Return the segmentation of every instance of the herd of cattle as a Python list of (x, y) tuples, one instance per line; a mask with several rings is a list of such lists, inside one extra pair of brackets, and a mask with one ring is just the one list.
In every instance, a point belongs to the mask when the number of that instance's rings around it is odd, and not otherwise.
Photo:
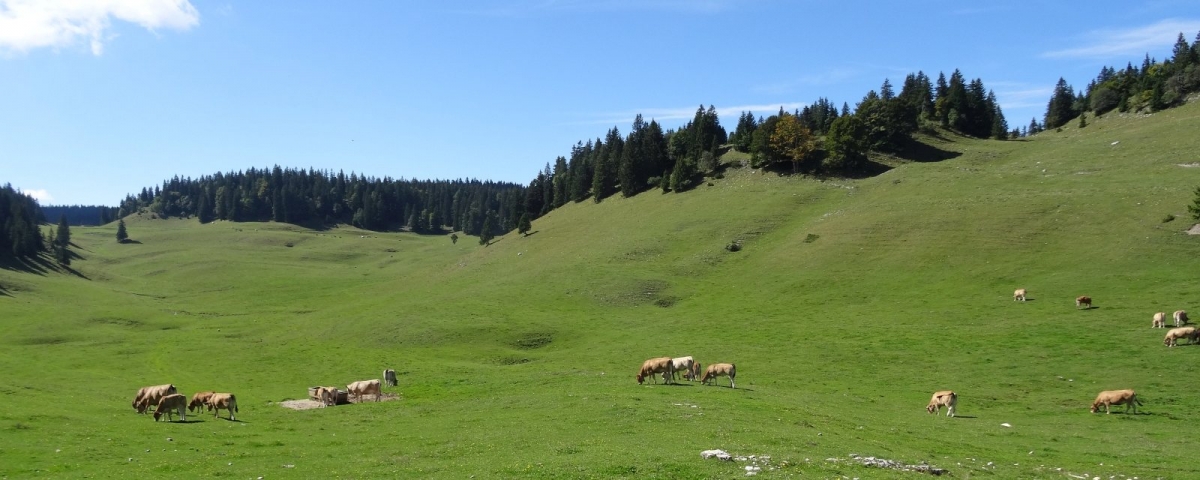
[[(143, 414), (151, 407), (156, 407), (153, 416), (157, 422), (164, 413), (170, 422), (175, 411), (185, 421), (185, 411), (197, 411), (206, 408), (217, 417), (220, 409), (225, 409), (233, 421), (238, 410), (234, 394), (208, 391), (194, 394), (190, 403), (184, 395), (178, 393), (173, 384), (144, 387), (138, 390), (132, 405), (137, 412)], [(639, 385), (648, 379), (657, 384), (657, 375), (662, 375), (665, 384), (675, 383), (677, 374), (690, 381), (700, 380), (702, 384), (716, 383), (718, 377), (724, 376), (729, 378), (731, 388), (735, 388), (736, 366), (731, 363), (711, 363), (701, 376), (702, 365), (691, 356), (677, 357), (658, 357), (645, 360), (635, 378)], [(1108, 414), (1112, 405), (1125, 405), (1127, 413), (1132, 406), (1134, 414), (1141, 403), (1132, 389), (1099, 392), (1090, 409), (1094, 414), (1102, 405)], [(1179, 339), (1188, 339), (1192, 344), (1200, 342), (1200, 329), (1185, 325), (1190, 321), (1186, 311), (1180, 310), (1173, 313), (1174, 328), (1168, 331), (1164, 339), (1164, 346), (1175, 347)], [(955, 416), (958, 396), (953, 390), (935, 391), (925, 410), (938, 416), (944, 406), (949, 417)], [(383, 382), (377, 379), (352, 382), (346, 386), (346, 393), (361, 402), (364, 395), (373, 395), (376, 402), (380, 401)], [(335, 405), (341, 392), (337, 387), (312, 387), (309, 394), (319, 402), (322, 408)], [(389, 386), (397, 386), (396, 372), (390, 368), (383, 371), (384, 381)], [(1152, 319), (1152, 328), (1165, 328), (1165, 312), (1156, 312)], [(1092, 298), (1080, 295), (1076, 300), (1076, 307), (1092, 308)], [(1027, 289), (1014, 290), (1013, 301), (1026, 301)]]
[(702, 384), (707, 384), (710, 380), (715, 384), (718, 377), (725, 376), (729, 378), (731, 388), (735, 388), (736, 366), (730, 363), (718, 363), (709, 365), (701, 377), (700, 372), (702, 367), (699, 362), (695, 362), (692, 356), (682, 357), (662, 357), (652, 358), (645, 361), (635, 378), (640, 385), (648, 378), (657, 383), (657, 374), (662, 374), (665, 384), (674, 383), (677, 373), (682, 372), (683, 377), (691, 382), (699, 378)]
[[(1091, 413), (1095, 413), (1103, 406), (1106, 413), (1110, 413), (1110, 406), (1115, 405), (1125, 405), (1125, 411), (1129, 412), (1132, 407), (1133, 412), (1137, 414), (1137, 406), (1142, 405), (1134, 390), (1129, 389), (1100, 392), (1090, 407)], [(1173, 313), (1174, 328), (1168, 331), (1163, 340), (1164, 345), (1168, 347), (1175, 347), (1179, 339), (1186, 338), (1192, 343), (1196, 343), (1200, 338), (1200, 331), (1195, 327), (1185, 325), (1190, 321), (1185, 310), (1178, 310)], [(1166, 312), (1157, 312), (1152, 317), (1152, 328), (1166, 328)], [(1092, 299), (1087, 296), (1079, 296), (1076, 300), (1076, 307), (1092, 308)], [(1013, 296), (1014, 301), (1026, 301), (1027, 289), (1016, 289)], [(933, 407), (934, 401), (930, 401), (930, 412), (934, 413)], [(938, 394), (934, 394), (936, 400)]]
[(187, 397), (177, 392), (177, 388), (172, 384), (143, 387), (137, 391), (132, 406), (139, 414), (145, 414), (150, 407), (154, 407), (153, 417), (157, 422), (163, 415), (167, 415), (167, 421), (172, 421), (174, 412), (179, 414), (181, 420), (186, 421), (186, 411), (198, 412), (206, 408), (213, 413), (215, 419), (218, 415), (220, 410), (225, 409), (229, 414), (230, 420), (236, 420), (235, 414), (238, 410), (235, 396), (230, 393), (219, 393), (211, 391), (200, 392), (193, 395), (189, 403)]
[[(155, 422), (166, 414), (168, 423), (173, 420), (173, 414), (177, 413), (182, 421), (186, 421), (186, 412), (198, 412), (206, 408), (213, 413), (214, 418), (218, 417), (221, 409), (228, 411), (230, 420), (235, 420), (238, 409), (235, 396), (230, 393), (221, 393), (207, 391), (194, 394), (189, 402), (186, 396), (178, 393), (176, 386), (172, 384), (141, 387), (135, 395), (132, 406), (139, 414), (144, 414), (153, 406)], [(356, 397), (360, 403), (364, 395), (374, 395), (376, 403), (382, 395), (380, 379), (373, 379), (353, 382), (347, 385), (346, 392), (352, 397)], [(336, 387), (314, 387), (312, 396), (320, 402), (322, 408), (335, 405), (340, 392)], [(396, 371), (387, 368), (384, 372), (385, 380), (389, 386), (397, 386)]]

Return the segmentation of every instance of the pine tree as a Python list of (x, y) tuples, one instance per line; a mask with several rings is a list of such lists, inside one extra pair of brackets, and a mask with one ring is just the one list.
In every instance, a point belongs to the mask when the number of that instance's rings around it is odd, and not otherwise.
[(527, 213), (522, 215), (518, 223), (518, 233), (524, 236), (527, 236), (531, 229), (531, 222)]
[(1200, 220), (1200, 186), (1194, 192), (1194, 199), (1192, 205), (1188, 205), (1188, 210), (1192, 215), (1195, 220)]
[(1077, 115), (1073, 110), (1072, 106), (1075, 102), (1075, 96), (1072, 87), (1069, 86), (1064, 79), (1060, 77), (1048, 105), (1044, 121), (1045, 128), (1051, 129), (1060, 127), (1066, 124), (1072, 118)]
[(1087, 126), (1086, 117), (1086, 113), (1082, 112), (1081, 111), (1079, 118), (1079, 123), (1078, 128), (1082, 129), (1086, 127)]
[(66, 216), (65, 214), (60, 217), (56, 232), (55, 243), (64, 247), (70, 246), (70, 230)]
[(119, 243), (125, 243), (128, 239), (128, 235), (125, 222), (121, 218), (118, 222), (118, 226), (116, 234), (116, 238)]
[(494, 238), (495, 223), (492, 215), (488, 214), (485, 219), (479, 235), (480, 237), (479, 244), (485, 246), (490, 245), (490, 241)]

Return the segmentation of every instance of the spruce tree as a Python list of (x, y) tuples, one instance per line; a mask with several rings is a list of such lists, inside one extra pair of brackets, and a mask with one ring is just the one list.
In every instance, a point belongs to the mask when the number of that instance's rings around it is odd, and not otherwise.
[(528, 213), (522, 215), (518, 223), (518, 233), (524, 236), (527, 236), (531, 229), (531, 222)]
[(479, 235), (480, 237), (479, 244), (485, 246), (490, 245), (490, 241), (495, 237), (493, 232), (495, 223), (494, 224), (493, 216), (489, 214), (485, 219)]
[(70, 231), (67, 219), (65, 214), (61, 215), (59, 220), (55, 238), (55, 243), (64, 247), (70, 246)]
[(125, 243), (128, 239), (128, 235), (125, 222), (121, 218), (118, 222), (118, 226), (116, 234), (116, 238), (119, 243)]

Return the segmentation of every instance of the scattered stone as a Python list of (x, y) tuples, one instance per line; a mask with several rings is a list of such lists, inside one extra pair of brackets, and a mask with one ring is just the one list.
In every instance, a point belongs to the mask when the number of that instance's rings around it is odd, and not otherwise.
[(1004, 427), (1011, 428), (1011, 425), (1008, 423), (1001, 423), (1003, 424), (999, 424)]
[[(923, 462), (919, 464), (906, 464), (902, 462), (869, 456), (863, 457), (856, 454), (848, 454), (849, 458), (867, 467), (881, 468), (912, 472), (925, 473), (937, 476), (949, 474), (948, 470), (930, 465)], [(827, 458), (826, 462), (836, 462), (840, 459), (834, 458)]]
[(708, 459), (709, 458), (716, 458), (720, 460), (726, 461), (730, 461), (733, 457), (729, 453), (718, 449), (713, 450), (709, 450), (703, 451), (701, 453), (702, 458)]

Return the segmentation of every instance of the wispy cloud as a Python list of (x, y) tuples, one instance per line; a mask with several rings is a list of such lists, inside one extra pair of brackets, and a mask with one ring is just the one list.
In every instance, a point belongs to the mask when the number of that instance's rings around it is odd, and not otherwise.
[(46, 189), (39, 189), (31, 190), (21, 189), (20, 192), (33, 198), (37, 200), (41, 204), (45, 204), (54, 200), (53, 196), (48, 193)]
[(861, 69), (848, 67), (834, 67), (817, 72), (803, 75), (787, 80), (753, 87), (753, 91), (779, 95), (793, 93), (802, 88), (807, 87), (835, 85), (852, 78), (856, 78), (862, 74)]
[[(592, 124), (619, 125), (630, 125), (637, 114), (641, 114), (646, 121), (655, 120), (661, 123), (676, 124), (694, 118), (698, 107), (681, 107), (679, 108), (648, 108), (635, 111), (599, 114), (596, 118), (583, 123)], [(735, 119), (743, 112), (749, 111), (755, 114), (764, 116), (777, 114), (780, 109), (790, 112), (797, 109), (801, 109), (809, 104), (805, 102), (783, 102), (785, 103), (771, 104), (745, 105), (716, 108), (717, 113), (723, 124), (729, 124), (731, 119)]]
[(1128, 29), (1095, 30), (1087, 33), (1080, 38), (1091, 42), (1075, 47), (1045, 52), (1041, 56), (1045, 58), (1092, 58), (1125, 57), (1140, 55), (1155, 49), (1169, 48), (1175, 41), (1180, 33), (1187, 35), (1200, 29), (1200, 20), (1182, 19), (1166, 19), (1150, 25)]
[(64, 48), (87, 40), (93, 55), (103, 54), (104, 43), (115, 36), (109, 33), (112, 19), (133, 23), (152, 31), (163, 29), (187, 30), (199, 23), (199, 15), (196, 9), (186, 0), (0, 0), (0, 53), (24, 53), (37, 48)]

